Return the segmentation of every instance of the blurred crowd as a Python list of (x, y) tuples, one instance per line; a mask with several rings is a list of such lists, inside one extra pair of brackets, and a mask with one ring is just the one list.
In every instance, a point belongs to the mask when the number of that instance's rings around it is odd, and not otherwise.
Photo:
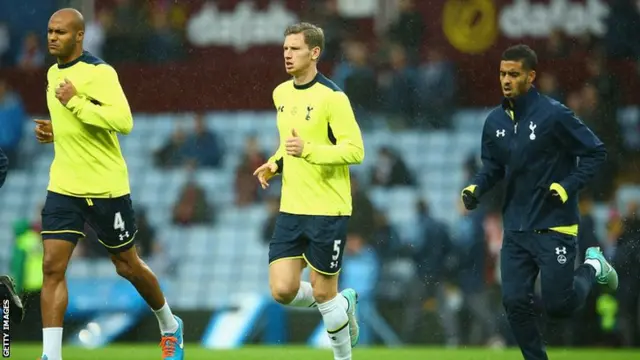
[[(403, 242), (384, 214), (374, 206), (367, 192), (372, 187), (417, 187), (412, 170), (394, 148), (379, 148), (370, 173), (352, 181), (354, 214), (350, 223), (343, 277), (346, 284), (353, 281), (366, 299), (397, 299), (405, 304), (405, 317), (402, 321), (402, 339), (408, 342), (421, 342), (415, 336), (425, 313), (439, 318), (445, 343), (451, 346), (467, 343), (499, 346), (511, 342), (499, 301), (499, 251), (502, 239), (500, 186), (487, 196), (482, 208), (472, 213), (457, 208), (461, 215), (459, 222), (449, 225), (432, 216), (427, 201), (419, 201), (419, 236), (411, 243)], [(567, 324), (550, 324), (560, 344), (575, 345), (618, 344), (640, 346), (639, 314), (640, 280), (640, 216), (637, 202), (620, 212), (615, 202), (617, 188), (623, 182), (637, 182), (636, 151), (625, 146), (621, 129), (616, 119), (620, 105), (619, 80), (607, 68), (608, 59), (624, 57), (637, 59), (640, 54), (640, 13), (618, 1), (611, 13), (605, 38), (583, 37), (570, 39), (558, 31), (549, 36), (546, 48), (537, 49), (541, 58), (582, 57), (590, 79), (578, 87), (564, 88), (551, 67), (540, 69), (536, 84), (541, 92), (566, 104), (605, 142), (609, 153), (608, 161), (583, 194), (580, 207), (582, 215), (579, 240), (580, 255), (589, 246), (600, 245), (619, 269), (621, 287), (617, 293), (595, 292), (584, 310)], [(450, 129), (459, 98), (456, 75), (458, 66), (436, 47), (421, 52), (425, 25), (412, 0), (401, 0), (383, 35), (375, 39), (359, 39), (353, 23), (338, 14), (335, 0), (311, 2), (308, 19), (324, 27), (326, 38), (324, 59), (335, 64), (329, 76), (348, 94), (364, 132), (383, 126), (391, 131), (408, 128), (425, 131)], [(85, 45), (88, 50), (111, 63), (138, 61), (153, 63), (179, 61), (190, 56), (185, 41), (186, 9), (178, 2), (154, 2), (154, 7), (143, 1), (119, 0), (111, 7), (102, 7), (87, 25)], [(223, 136), (209, 129), (202, 116), (196, 114), (192, 131), (177, 130), (148, 160), (163, 169), (182, 168), (186, 171), (196, 171), (201, 168), (220, 168), (226, 156)], [(265, 203), (271, 216), (264, 225), (264, 241), (269, 242), (278, 208), (278, 192), (262, 192), (251, 173), (272, 154), (263, 153), (258, 134), (246, 138), (244, 153), (235, 173), (235, 204), (239, 207)], [(0, 78), (0, 144), (16, 169), (28, 160), (17, 152), (24, 137), (24, 122), (28, 120), (19, 96)], [(188, 182), (172, 210), (172, 222), (180, 226), (214, 224), (220, 211), (207, 201), (207, 189), (194, 182)], [(0, 25), (0, 64), (28, 69), (44, 67), (48, 62), (44, 38), (32, 33), (26, 35), (22, 44), (14, 53), (7, 52), (7, 28)], [(154, 225), (147, 222), (143, 208), (137, 212), (141, 229), (136, 238), (145, 258), (162, 251), (155, 240)], [(605, 204), (611, 207), (604, 239), (597, 235), (593, 213), (594, 204)], [(77, 256), (101, 257), (106, 255), (97, 241), (84, 241)], [(472, 154), (464, 165), (467, 178), (478, 169), (477, 154)], [(30, 227), (16, 226), (18, 239)], [(407, 264), (413, 269), (409, 274), (401, 269)], [(87, 228), (88, 237), (96, 236)]]

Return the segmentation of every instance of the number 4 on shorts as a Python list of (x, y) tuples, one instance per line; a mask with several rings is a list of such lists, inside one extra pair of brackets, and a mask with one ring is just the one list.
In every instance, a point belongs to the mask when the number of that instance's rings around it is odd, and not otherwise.
[(114, 218), (114, 223), (113, 225), (114, 229), (122, 231), (125, 231), (125, 223), (123, 220), (120, 212), (116, 212)]

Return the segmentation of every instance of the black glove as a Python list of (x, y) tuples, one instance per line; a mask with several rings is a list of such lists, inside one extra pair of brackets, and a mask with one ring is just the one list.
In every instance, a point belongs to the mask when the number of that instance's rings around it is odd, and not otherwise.
[(464, 189), (463, 188), (462, 195), (462, 200), (466, 209), (469, 210), (474, 210), (477, 206), (479, 202), (479, 201), (475, 194), (475, 187), (471, 186)]
[(9, 302), (10, 319), (13, 323), (18, 324), (23, 321), (24, 315), (24, 309), (22, 301), (20, 297), (16, 291), (14, 282), (12, 278), (6, 275), (0, 275), (0, 301), (2, 301), (3, 308), (5, 304), (5, 300), (8, 300)]
[[(546, 196), (546, 200), (556, 206), (560, 206), (564, 204), (562, 197), (559, 193), (557, 189), (555, 189), (553, 183), (549, 188), (549, 189)], [(559, 190), (563, 192), (563, 189)], [(559, 186), (561, 185), (556, 185)]]

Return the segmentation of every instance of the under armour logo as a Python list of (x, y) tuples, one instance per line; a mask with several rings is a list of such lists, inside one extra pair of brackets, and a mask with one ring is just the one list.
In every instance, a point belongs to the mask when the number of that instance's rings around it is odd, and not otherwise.
[(531, 132), (530, 136), (529, 136), (532, 141), (536, 139), (536, 136), (534, 132), (537, 126), (531, 120), (529, 127), (529, 128), (531, 131)]
[(313, 109), (313, 107), (309, 106), (305, 109), (307, 110), (307, 114), (305, 118), (307, 121), (310, 120), (310, 113)]
[(119, 237), (120, 241), (123, 241), (124, 239), (128, 239), (129, 237), (130, 236), (128, 231), (124, 231), (126, 232), (124, 234), (120, 234)]
[(502, 129), (503, 130), (496, 130), (496, 137), (504, 137), (506, 134), (506, 130)]
[(336, 261), (332, 261), (330, 264), (330, 268), (337, 268), (338, 266), (338, 262)]
[(280, 106), (277, 108), (279, 112), (283, 112), (284, 110), (284, 106)]
[(566, 255), (567, 253), (566, 247), (562, 246), (564, 247), (556, 247), (555, 250), (556, 255)]

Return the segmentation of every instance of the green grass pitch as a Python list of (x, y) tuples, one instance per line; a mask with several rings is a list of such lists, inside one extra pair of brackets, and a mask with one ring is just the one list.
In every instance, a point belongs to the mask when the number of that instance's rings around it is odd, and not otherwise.
[[(519, 351), (513, 349), (505, 350), (473, 349), (447, 349), (435, 348), (400, 348), (396, 349), (382, 348), (355, 348), (352, 359), (381, 360), (518, 360), (522, 359)], [(185, 360), (221, 359), (235, 360), (333, 360), (332, 352), (325, 350), (317, 350), (304, 347), (248, 347), (236, 350), (212, 350), (204, 349), (195, 344), (186, 344)], [(70, 347), (64, 347), (63, 352), (64, 360), (113, 360), (122, 359), (133, 360), (160, 359), (160, 348), (152, 344), (118, 344), (99, 349), (87, 350)], [(640, 359), (640, 350), (577, 349), (554, 349), (549, 351), (551, 360), (627, 360)], [(39, 357), (41, 349), (40, 344), (12, 344), (12, 353), (10, 359), (21, 360), (34, 360)]]

